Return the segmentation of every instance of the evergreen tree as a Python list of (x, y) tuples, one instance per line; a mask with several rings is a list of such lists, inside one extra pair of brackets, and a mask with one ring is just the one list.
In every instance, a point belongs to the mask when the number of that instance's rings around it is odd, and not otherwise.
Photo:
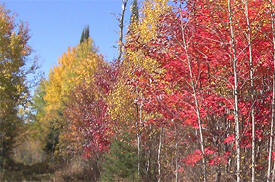
[(49, 133), (47, 137), (46, 146), (44, 147), (44, 151), (51, 155), (51, 156), (55, 156), (53, 155), (56, 149), (58, 143), (59, 137), (59, 130), (52, 127), (51, 126)]
[(111, 145), (111, 147), (109, 153), (105, 155), (105, 161), (103, 164), (103, 170), (102, 177), (103, 181), (111, 181), (123, 179), (127, 179), (131, 180), (136, 179), (137, 173), (137, 156), (136, 149), (127, 143), (122, 141), (115, 140)]
[(131, 24), (133, 21), (137, 21), (139, 18), (138, 5), (137, 0), (133, 0), (133, 2), (131, 6), (131, 13), (132, 11), (131, 18)]
[(80, 43), (84, 42), (86, 39), (87, 41), (90, 36), (89, 31), (89, 26), (88, 25), (86, 26), (85, 27), (82, 32), (81, 36)]

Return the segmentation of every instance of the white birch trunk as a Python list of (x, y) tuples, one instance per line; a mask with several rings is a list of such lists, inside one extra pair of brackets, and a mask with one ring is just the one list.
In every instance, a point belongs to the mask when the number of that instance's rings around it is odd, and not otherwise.
[(136, 89), (136, 93), (137, 99), (135, 100), (136, 108), (136, 115), (137, 113), (136, 120), (136, 129), (137, 145), (138, 152), (137, 156), (138, 160), (137, 162), (138, 178), (140, 175), (140, 130), (139, 126), (141, 125), (139, 125), (140, 119), (140, 111), (141, 113), (138, 103), (138, 99), (139, 95), (137, 87)]
[(140, 132), (141, 134), (140, 129), (141, 131), (140, 127), (142, 126), (142, 113), (143, 105), (143, 101), (142, 92), (141, 94), (141, 101), (139, 109), (139, 116), (138, 131), (138, 176), (140, 176), (140, 157), (141, 145), (141, 141)]
[[(275, 36), (274, 19), (274, 13), (272, 0), (270, 0), (271, 10), (271, 21), (272, 25), (273, 39), (273, 66), (274, 64), (273, 73), (273, 89), (272, 106), (272, 117), (271, 121), (270, 136), (269, 148), (268, 165), (267, 178), (267, 182), (270, 182), (271, 180), (271, 168), (272, 158), (271, 160), (272, 155), (273, 143), (274, 128), (275, 112)], [(272, 180), (272, 181), (274, 180), (274, 176), (275, 168), (274, 170)]]
[(247, 23), (248, 33), (247, 37), (249, 52), (249, 57), (250, 73), (250, 77), (251, 95), (252, 102), (251, 115), (252, 135), (252, 151), (251, 155), (252, 159), (252, 167), (251, 181), (254, 182), (255, 182), (255, 119), (254, 100), (254, 88), (253, 73), (254, 69), (253, 64), (252, 47), (251, 42), (251, 29), (249, 17), (248, 8), (248, 0), (245, 0), (245, 14)]
[(232, 46), (233, 54), (233, 63), (234, 81), (234, 86), (233, 90), (234, 100), (234, 112), (235, 128), (236, 142), (235, 140), (236, 148), (236, 154), (237, 160), (236, 158), (237, 167), (236, 172), (237, 182), (240, 182), (240, 161), (241, 157), (240, 156), (240, 138), (239, 119), (238, 100), (238, 85), (237, 66), (237, 60), (235, 44), (235, 37), (233, 27), (232, 17), (231, 4), (231, 0), (228, 0), (228, 10), (229, 14), (230, 30)]
[(181, 27), (184, 50), (185, 50), (186, 56), (188, 63), (189, 73), (192, 90), (193, 94), (193, 96), (195, 103), (195, 108), (198, 121), (199, 130), (200, 140), (200, 146), (203, 157), (202, 156), (203, 170), (203, 181), (206, 182), (207, 180), (206, 163), (205, 157), (204, 144), (204, 140), (202, 131), (201, 120), (199, 108), (199, 104), (197, 99), (196, 86), (193, 80), (193, 74), (191, 66), (191, 59), (190, 59), (187, 47), (187, 43), (185, 37), (184, 28), (182, 22), (181, 23)]
[(160, 157), (161, 153), (162, 141), (162, 137), (163, 129), (162, 127), (160, 133), (159, 137), (159, 141), (158, 154), (157, 160), (158, 166), (158, 176), (159, 174), (158, 178), (158, 182), (161, 182), (161, 164)]
[[(140, 175), (140, 138), (139, 131), (139, 127), (137, 127), (137, 140), (138, 154), (138, 178)], [(138, 123), (137, 124), (138, 126)]]

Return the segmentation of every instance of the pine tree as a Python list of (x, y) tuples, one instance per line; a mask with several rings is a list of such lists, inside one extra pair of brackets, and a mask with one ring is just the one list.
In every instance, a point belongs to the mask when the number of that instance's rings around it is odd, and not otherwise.
[(127, 179), (132, 180), (136, 178), (137, 170), (137, 165), (136, 167), (137, 160), (137, 156), (135, 148), (134, 148), (126, 142), (115, 140), (111, 145), (111, 146), (110, 150), (108, 154), (106, 154), (105, 162), (103, 164), (103, 170), (102, 177), (103, 181), (112, 181), (115, 179)]
[(87, 41), (90, 36), (89, 31), (89, 26), (88, 25), (86, 26), (85, 27), (82, 32), (81, 36), (80, 43), (84, 42), (86, 39)]
[(131, 6), (131, 14), (132, 12), (131, 17), (131, 23), (138, 20), (139, 18), (138, 5), (137, 0), (133, 0), (133, 2)]

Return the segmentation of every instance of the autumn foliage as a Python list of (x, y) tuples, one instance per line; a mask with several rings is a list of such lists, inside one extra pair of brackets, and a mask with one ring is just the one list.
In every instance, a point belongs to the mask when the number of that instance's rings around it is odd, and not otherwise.
[[(71, 48), (59, 59), (57, 66), (52, 69), (47, 80), (43, 82), (45, 94), (41, 97), (45, 100), (44, 114), (38, 117), (44, 122), (49, 133), (55, 131), (58, 141), (53, 152), (56, 158), (69, 159), (76, 155), (95, 162), (96, 168), (106, 176), (116, 179), (129, 179), (145, 181), (232, 181), (237, 180), (248, 181), (252, 178), (257, 181), (270, 180), (275, 174), (268, 176), (269, 152), (270, 140), (272, 136), (272, 112), (274, 65), (274, 1), (212, 0), (175, 1), (161, 0), (145, 0), (139, 10), (135, 10), (125, 38), (121, 60), (117, 60), (112, 64), (108, 62), (99, 54), (90, 38)], [(115, 174), (116, 169), (127, 169), (132, 174), (120, 172)], [(120, 167), (111, 166), (110, 161)], [(272, 155), (274, 150), (271, 142)]]

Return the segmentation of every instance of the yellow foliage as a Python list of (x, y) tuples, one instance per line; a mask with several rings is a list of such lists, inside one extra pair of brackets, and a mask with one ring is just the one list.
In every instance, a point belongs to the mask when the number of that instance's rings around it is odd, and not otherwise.
[(22, 98), (27, 91), (24, 82), (25, 78), (22, 69), (26, 62), (25, 58), (30, 54), (31, 50), (27, 43), (29, 39), (28, 33), (28, 29), (22, 24), (16, 25), (14, 21), (14, 17), (10, 13), (10, 12), (0, 5), (0, 117), (2, 117), (2, 113), (3, 112), (10, 110), (24, 98)]
[(45, 87), (46, 95), (43, 97), (46, 102), (45, 112), (46, 112), (45, 116), (47, 117), (48, 122), (52, 122), (56, 128), (62, 128), (66, 123), (63, 118), (63, 114), (64, 104), (68, 101), (70, 93), (76, 86), (85, 81), (87, 84), (93, 82), (93, 76), (100, 62), (103, 62), (103, 59), (101, 55), (98, 55), (92, 46), (92, 40), (90, 39), (82, 43), (75, 47), (68, 49), (66, 53), (63, 54), (61, 58), (58, 59), (58, 65), (53, 68), (52, 69), (49, 74), (49, 80), (45, 82)]
[[(145, 0), (141, 11), (141, 16), (142, 14), (140, 21), (138, 22), (133, 23), (130, 27), (131, 32), (128, 36), (126, 41), (132, 41), (130, 40), (135, 38), (134, 37), (138, 35), (139, 36), (138, 40), (140, 45), (144, 45), (146, 44), (157, 36), (157, 31), (156, 33), (157, 26), (159, 22), (159, 18), (160, 16), (165, 14), (169, 11), (171, 11), (171, 6), (168, 5), (168, 0), (147, 0), (146, 2)], [(142, 50), (136, 50), (126, 49), (125, 54), (125, 56), (127, 61), (124, 62), (124, 66), (131, 68), (139, 68), (139, 67), (143, 68), (150, 73), (151, 73), (156, 70), (158, 66), (156, 60), (151, 59), (145, 56)]]
[[(122, 76), (120, 76), (113, 90), (109, 95), (108, 99), (109, 111), (111, 116), (113, 120), (117, 121), (117, 128), (123, 128), (134, 129), (136, 122), (138, 118), (137, 107), (134, 101), (140, 97), (142, 91), (138, 88), (134, 88), (127, 84), (127, 80), (135, 79), (135, 75), (133, 74), (136, 68), (141, 68), (146, 70), (150, 74), (157, 71), (159, 72), (162, 70), (158, 70), (158, 66), (157, 61), (149, 58), (145, 56), (143, 50), (136, 50), (126, 49), (124, 53), (124, 59), (121, 65), (120, 71)], [(140, 44), (145, 44), (156, 37), (157, 33), (156, 34), (157, 25), (159, 22), (159, 17), (172, 9), (168, 4), (168, 0), (146, 0), (143, 4), (141, 11), (141, 16), (139, 21), (133, 21), (129, 28), (129, 33), (126, 38), (126, 45), (130, 42), (134, 40), (137, 35)], [(147, 118), (150, 116), (143, 115), (143, 119)], [(120, 130), (116, 132), (121, 133)]]

